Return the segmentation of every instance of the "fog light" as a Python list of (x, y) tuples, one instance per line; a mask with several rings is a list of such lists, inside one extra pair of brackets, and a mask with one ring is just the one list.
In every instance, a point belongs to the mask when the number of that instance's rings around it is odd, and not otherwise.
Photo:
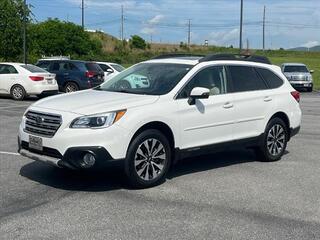
[(80, 166), (83, 168), (88, 168), (92, 167), (95, 163), (96, 159), (94, 155), (91, 153), (86, 153), (83, 157), (82, 161), (80, 162)]

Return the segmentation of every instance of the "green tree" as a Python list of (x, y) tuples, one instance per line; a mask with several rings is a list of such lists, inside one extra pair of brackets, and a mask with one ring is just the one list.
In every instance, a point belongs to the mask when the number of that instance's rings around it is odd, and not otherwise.
[(101, 53), (102, 45), (100, 40), (96, 38), (91, 38), (89, 33), (84, 31), (81, 27), (73, 23), (61, 21), (57, 19), (48, 19), (47, 21), (36, 24), (32, 24), (29, 29), (29, 35), (32, 40), (30, 48), (32, 54), (39, 55), (74, 55), (78, 56), (85, 55), (91, 55)]
[(19, 56), (21, 56), (23, 51), (22, 47), (22, 43), (23, 39), (22, 34), (24, 11), (26, 12), (27, 20), (29, 23), (30, 21), (31, 12), (28, 6), (24, 6), (23, 0), (0, 0), (0, 57), (7, 61), (13, 61), (18, 60)]
[(135, 35), (131, 36), (130, 42), (130, 46), (131, 48), (142, 49), (146, 49), (146, 47), (147, 45), (145, 40), (139, 36), (138, 35)]

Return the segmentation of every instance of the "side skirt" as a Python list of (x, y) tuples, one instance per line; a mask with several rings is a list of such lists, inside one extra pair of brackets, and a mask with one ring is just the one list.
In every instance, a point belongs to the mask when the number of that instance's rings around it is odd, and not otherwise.
[(256, 147), (261, 145), (264, 138), (264, 134), (262, 134), (257, 137), (248, 138), (244, 139), (215, 144), (196, 147), (192, 148), (184, 149), (176, 148), (175, 151), (175, 156), (174, 163), (178, 162), (180, 160), (187, 158), (198, 156), (205, 155), (213, 153), (225, 151), (230, 149), (247, 148), (251, 148)]

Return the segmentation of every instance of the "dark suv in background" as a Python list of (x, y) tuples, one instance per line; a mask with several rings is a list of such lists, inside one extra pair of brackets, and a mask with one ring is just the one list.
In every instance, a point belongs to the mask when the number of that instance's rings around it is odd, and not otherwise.
[(97, 63), (91, 62), (82, 61), (74, 60), (62, 60), (42, 59), (37, 62), (37, 66), (46, 70), (52, 73), (56, 74), (56, 79), (59, 86), (59, 90), (65, 92), (72, 92), (80, 90), (87, 89), (97, 86), (104, 82), (104, 72)]

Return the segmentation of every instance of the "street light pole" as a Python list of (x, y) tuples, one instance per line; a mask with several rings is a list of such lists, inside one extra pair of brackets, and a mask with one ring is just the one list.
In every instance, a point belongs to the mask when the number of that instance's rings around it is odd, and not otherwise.
[(26, 40), (26, 23), (27, 19), (26, 15), (27, 13), (27, 9), (26, 0), (24, 0), (23, 13), (23, 60), (24, 64), (27, 64), (27, 57)]
[(241, 54), (242, 48), (242, 38), (243, 22), (243, 0), (241, 0), (240, 13), (240, 35), (239, 50)]

